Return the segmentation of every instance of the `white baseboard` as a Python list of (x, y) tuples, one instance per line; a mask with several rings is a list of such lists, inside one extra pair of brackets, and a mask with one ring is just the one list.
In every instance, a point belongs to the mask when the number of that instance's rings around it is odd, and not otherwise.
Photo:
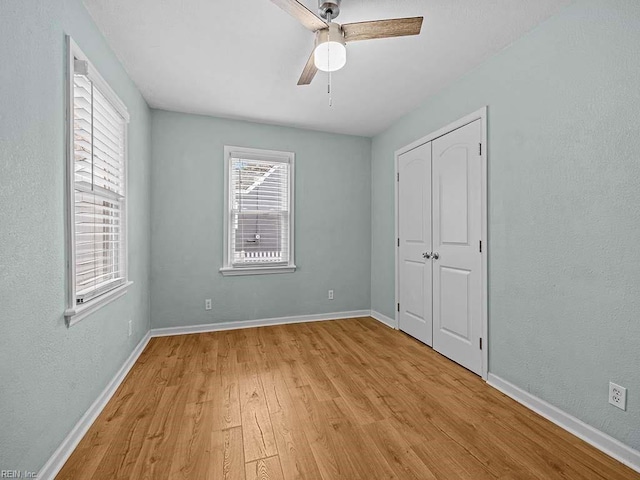
[(112, 397), (148, 343), (151, 337), (148, 331), (135, 348), (122, 366), (106, 387), (85, 413), (49, 459), (39, 472), (37, 478), (41, 480), (53, 480), (89, 429)]
[(617, 460), (634, 470), (640, 473), (640, 451), (635, 450), (616, 439), (602, 432), (554, 406), (505, 380), (489, 372), (487, 383), (493, 387), (535, 412)]
[(373, 318), (390, 327), (394, 329), (398, 329), (398, 326), (396, 320), (389, 317), (374, 310), (371, 310), (370, 315)]
[(168, 336), (238, 329), (278, 325), (342, 319), (362, 317), (367, 317), (371, 315), (371, 310), (358, 310), (356, 311), (339, 312), (333, 313), (271, 318), (241, 321), (224, 322), (198, 325), (159, 328), (155, 328), (150, 331), (152, 337)]

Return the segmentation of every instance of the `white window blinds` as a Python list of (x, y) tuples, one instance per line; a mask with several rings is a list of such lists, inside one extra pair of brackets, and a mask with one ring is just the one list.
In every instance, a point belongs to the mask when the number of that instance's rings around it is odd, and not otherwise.
[(246, 267), (266, 265), (289, 265), (291, 248), (290, 241), (290, 183), (291, 165), (287, 160), (254, 159), (247, 158), (231, 153), (229, 171), (230, 213), (229, 259), (232, 267)]
[(73, 231), (75, 243), (75, 304), (82, 304), (126, 282), (126, 250), (125, 227), (126, 173), (125, 157), (127, 121), (119, 111), (107, 98), (88, 73), (87, 62), (77, 60), (74, 64), (73, 87), (73, 174), (74, 216)]

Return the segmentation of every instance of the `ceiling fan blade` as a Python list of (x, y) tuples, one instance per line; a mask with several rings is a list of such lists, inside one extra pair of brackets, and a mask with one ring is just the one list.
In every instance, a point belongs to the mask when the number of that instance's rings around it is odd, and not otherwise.
[(328, 27), (324, 20), (319, 17), (308, 9), (302, 4), (296, 0), (270, 0), (275, 4), (295, 18), (304, 26), (308, 29), (314, 32)]
[(316, 74), (318, 70), (315, 65), (314, 58), (314, 53), (313, 50), (304, 68), (297, 85), (309, 85), (312, 81)]
[(363, 22), (347, 24), (342, 24), (342, 29), (344, 33), (346, 42), (384, 38), (417, 35), (420, 33), (423, 21), (423, 17), (410, 17), (406, 18), (384, 20)]

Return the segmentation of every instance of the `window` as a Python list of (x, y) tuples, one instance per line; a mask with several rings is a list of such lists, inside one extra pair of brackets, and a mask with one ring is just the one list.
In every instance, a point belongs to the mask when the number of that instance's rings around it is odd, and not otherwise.
[(279, 273), (289, 273), (295, 271), (293, 231), (293, 205), (294, 154), (289, 152), (279, 152), (227, 146), (224, 151), (225, 191), (225, 253), (224, 266), (220, 270), (223, 275), (237, 275)]
[(68, 221), (69, 269), (68, 276), (69, 290), (68, 309), (64, 312), (69, 324), (74, 323), (106, 303), (124, 294), (128, 285), (127, 270), (126, 212), (127, 187), (126, 174), (128, 113), (124, 105), (106, 83), (73, 41), (69, 37), (68, 124)]

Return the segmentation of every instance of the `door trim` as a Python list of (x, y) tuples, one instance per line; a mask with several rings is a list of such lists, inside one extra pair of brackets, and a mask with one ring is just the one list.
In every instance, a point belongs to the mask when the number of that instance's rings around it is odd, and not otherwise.
[(488, 250), (487, 203), (488, 199), (487, 190), (487, 174), (488, 152), (487, 120), (488, 106), (484, 107), (464, 117), (397, 150), (394, 155), (394, 189), (395, 207), (394, 212), (395, 236), (394, 240), (395, 248), (395, 328), (399, 329), (399, 313), (396, 307), (399, 301), (400, 294), (399, 289), (399, 250), (397, 243), (399, 232), (399, 190), (397, 181), (399, 170), (398, 166), (399, 156), (473, 122), (481, 119), (482, 131), (481, 180), (482, 184), (481, 191), (481, 213), (482, 269), (481, 274), (482, 288), (482, 377), (486, 382), (488, 378), (488, 352), (489, 348), (488, 327), (488, 273), (487, 264)]

